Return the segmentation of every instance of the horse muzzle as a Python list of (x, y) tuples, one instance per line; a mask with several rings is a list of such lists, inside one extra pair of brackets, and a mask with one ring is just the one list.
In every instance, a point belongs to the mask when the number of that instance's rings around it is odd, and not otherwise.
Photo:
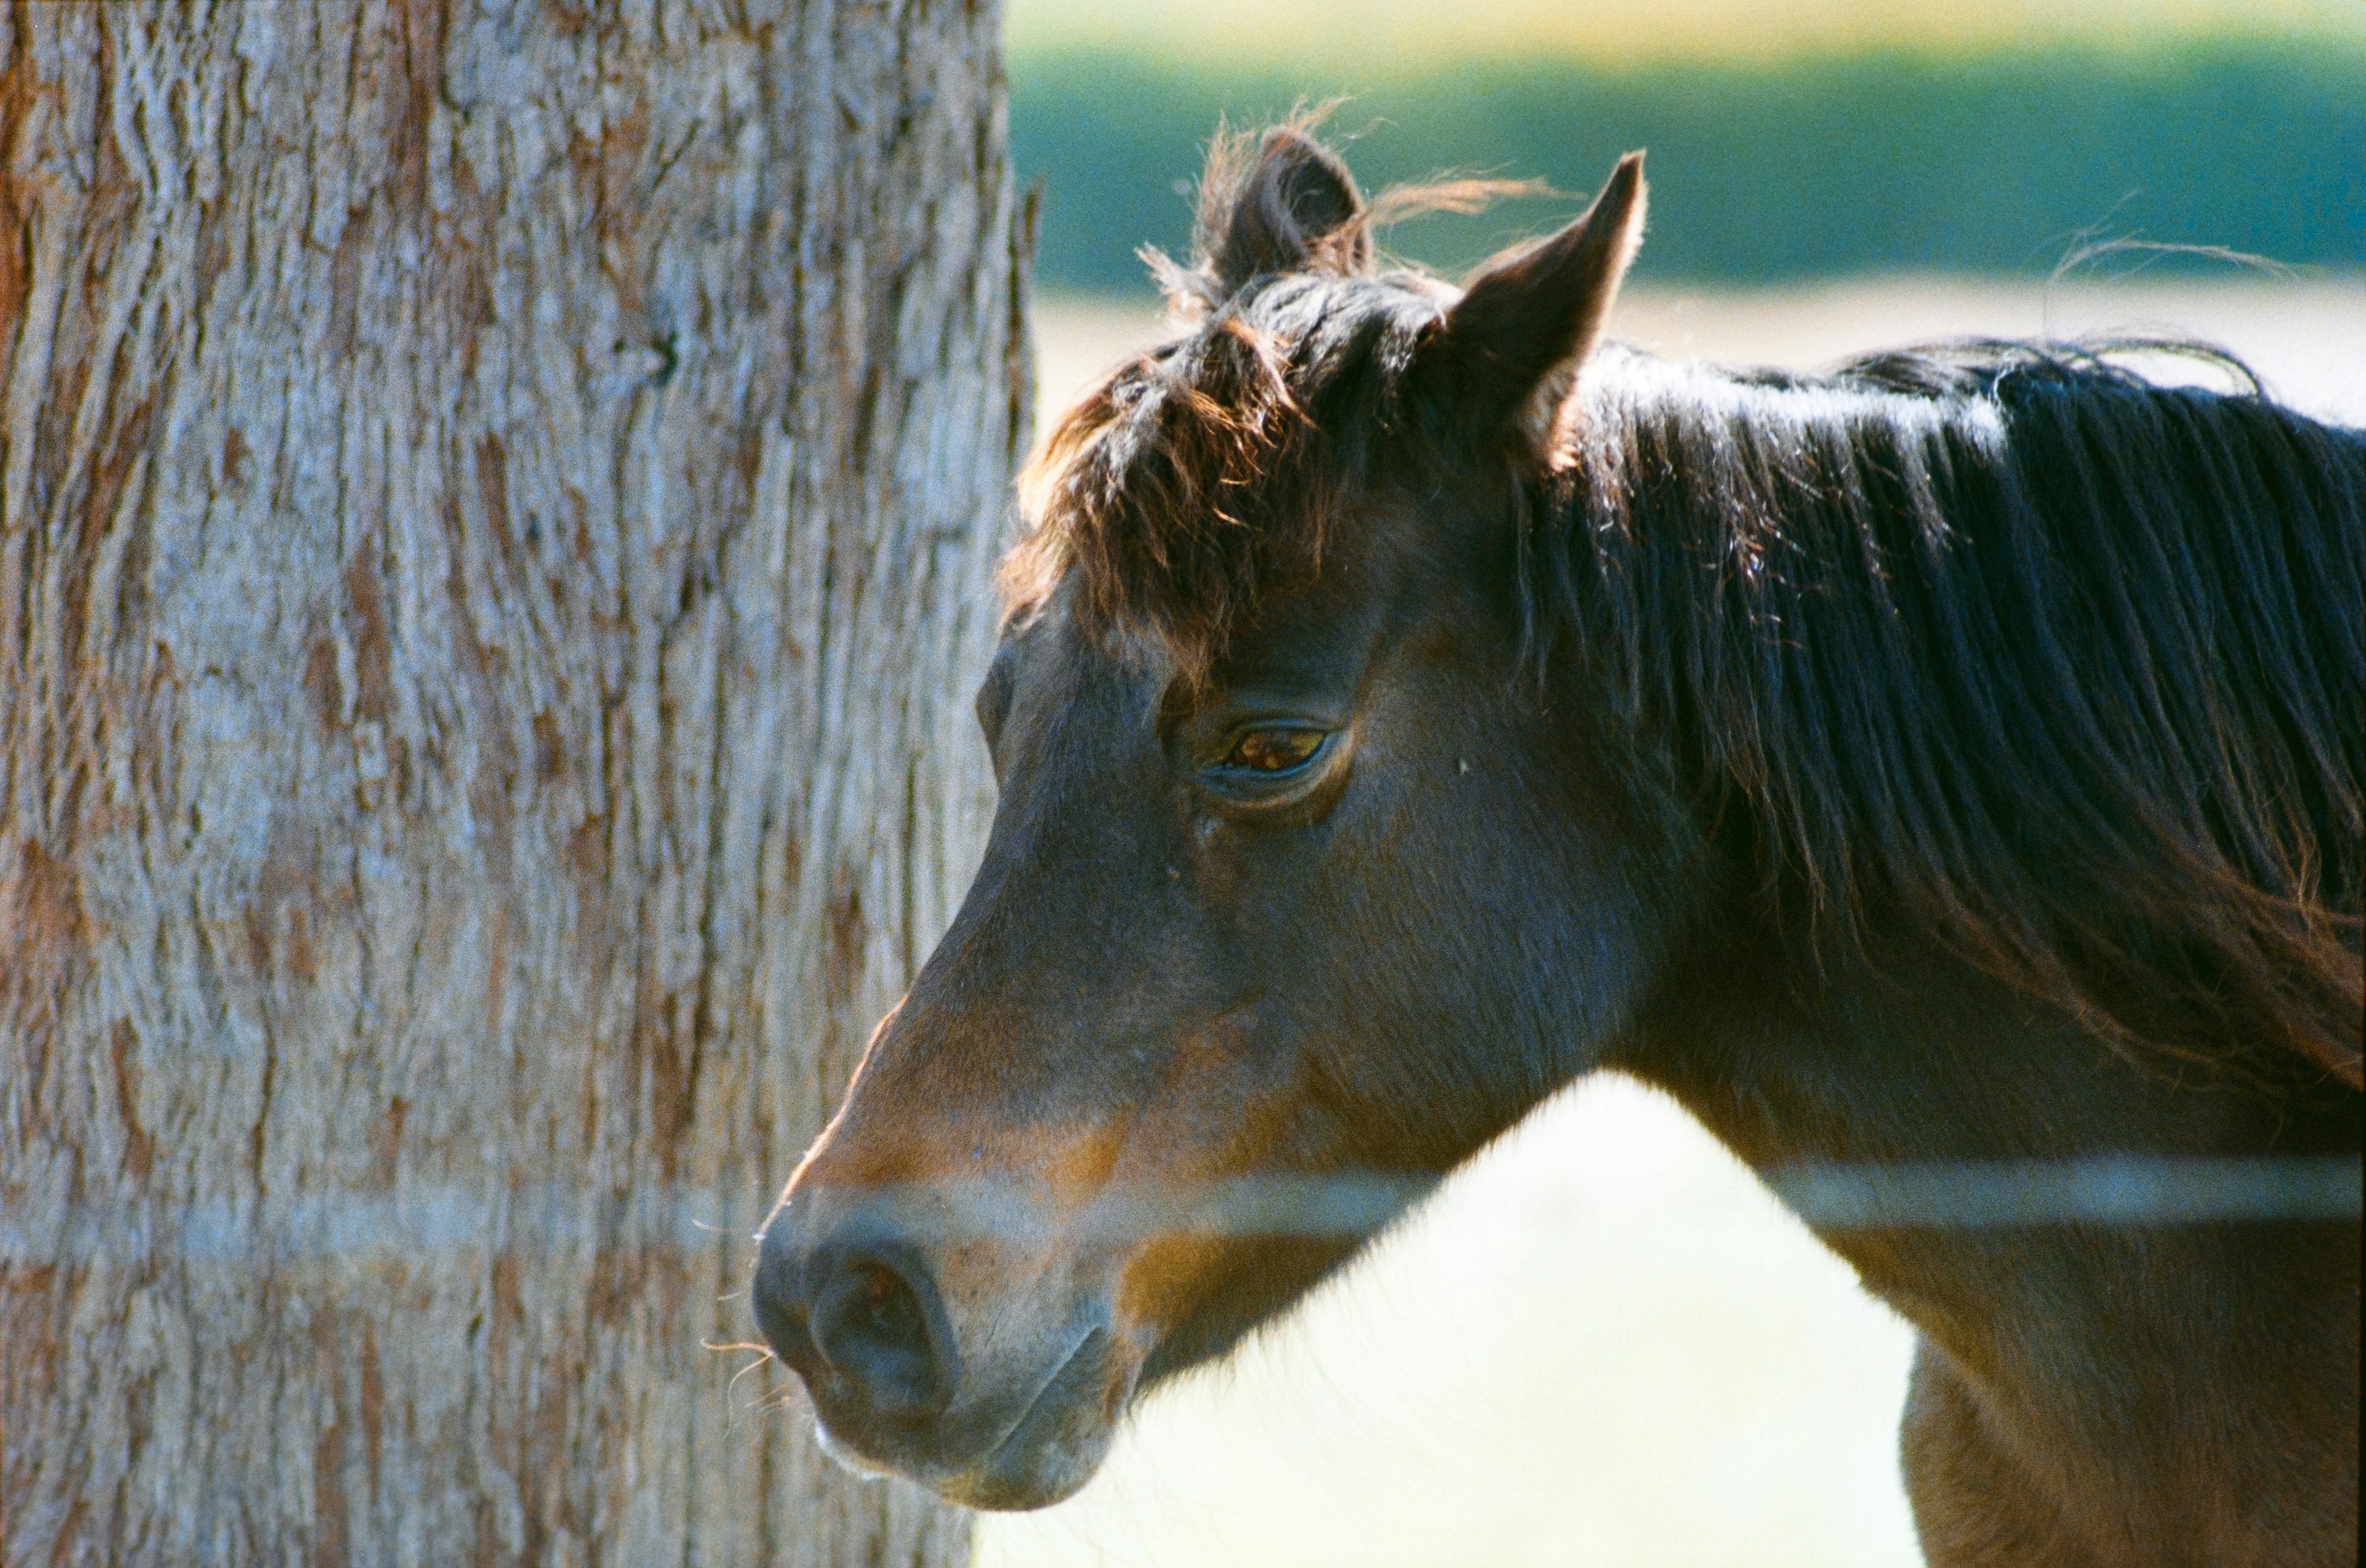
[[(1111, 1292), (1046, 1258), (978, 1258), (997, 1246), (935, 1237), (926, 1214), (902, 1213), (875, 1197), (846, 1204), (793, 1190), (763, 1234), (751, 1295), (764, 1339), (806, 1384), (826, 1450), (855, 1470), (899, 1474), (965, 1506), (1004, 1510), (1042, 1507), (1070, 1495), (1096, 1472), (1131, 1396), (1140, 1362), (1111, 1321)], [(963, 1288), (963, 1276), (993, 1284), (991, 1289)]]

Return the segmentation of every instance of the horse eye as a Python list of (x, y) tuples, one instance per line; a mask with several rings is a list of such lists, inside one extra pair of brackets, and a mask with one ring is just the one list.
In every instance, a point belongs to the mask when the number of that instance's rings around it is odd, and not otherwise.
[(1280, 773), (1295, 771), (1310, 761), (1326, 739), (1326, 731), (1299, 727), (1279, 728), (1253, 728), (1240, 737), (1225, 759), (1225, 766), (1266, 773)]

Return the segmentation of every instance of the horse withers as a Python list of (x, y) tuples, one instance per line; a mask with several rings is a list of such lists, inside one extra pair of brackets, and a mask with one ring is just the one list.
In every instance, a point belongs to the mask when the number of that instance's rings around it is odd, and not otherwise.
[(1220, 142), (1203, 186), (1194, 265), (1161, 264), (1181, 333), (1110, 374), (1056, 425), (1021, 485), (1031, 529), (1005, 566), (1006, 630), (977, 707), (1001, 791), (984, 863), (950, 931), (869, 1045), (841, 1109), (796, 1171), (761, 1240), (752, 1294), (766, 1341), (802, 1377), (832, 1451), (982, 1508), (1039, 1507), (1087, 1482), (1133, 1399), (1283, 1311), (1459, 1163), (1572, 1078), (1608, 1067), (1663, 1087), (1771, 1182), (1921, 1337), (1902, 1436), (1905, 1476), (1926, 1553), (1937, 1564), (2293, 1564), (2355, 1561), (2358, 1471), (2361, 751), (2366, 751), (2366, 439), (2244, 393), (2154, 386), (2094, 351), (1991, 342), (1868, 358), (1817, 378), (1673, 365), (1598, 344), (1645, 217), (1639, 157), (1569, 229), (1489, 263), (1462, 288), (1374, 265), (1369, 205), (1335, 156), (1298, 125)]

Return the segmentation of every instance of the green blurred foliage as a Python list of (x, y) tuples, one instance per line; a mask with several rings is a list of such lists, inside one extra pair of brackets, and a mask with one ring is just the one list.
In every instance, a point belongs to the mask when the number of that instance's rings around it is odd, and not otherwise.
[[(2226, 247), (2296, 265), (2366, 266), (2366, 51), (2232, 40), (2146, 57), (2066, 52), (1938, 59), (1875, 55), (1759, 68), (1685, 66), (1618, 72), (1555, 62), (1400, 76), (1349, 98), (1329, 122), (1367, 188), (1448, 171), (1544, 178), (1576, 200), (1516, 202), (1480, 218), (1424, 219), (1382, 236), (1391, 251), (1455, 272), (1509, 241), (1565, 219), (1627, 148), (1649, 149), (1653, 212), (1640, 276), (1741, 285), (1897, 270), (1997, 274), (2048, 272), (2087, 241), (2120, 239)], [(1010, 127), (1020, 177), (1046, 181), (1037, 277), (1046, 289), (1136, 293), (1147, 288), (1133, 248), (1149, 241), (1181, 254), (1189, 244), (1188, 191), (1218, 115), (1252, 125), (1358, 85), (1296, 73), (1212, 72), (1105, 52), (1025, 53), (1011, 62)], [(2124, 251), (2089, 264), (2103, 276), (2198, 262)]]

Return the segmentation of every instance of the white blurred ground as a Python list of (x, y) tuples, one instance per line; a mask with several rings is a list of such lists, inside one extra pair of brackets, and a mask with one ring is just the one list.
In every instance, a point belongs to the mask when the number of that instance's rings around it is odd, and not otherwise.
[[(976, 1540), (981, 1568), (1511, 1568), (1526, 1564), (1647, 1568), (1868, 1568), (1919, 1561), (1895, 1466), (1894, 1427), (1910, 1347), (1908, 1332), (1673, 1103), (1628, 1081), (1600, 1078), (1562, 1096), (1465, 1171), (1412, 1224), (1230, 1364), (1150, 1400), (1094, 1483), (1066, 1505), (1031, 1516), (982, 1516)], [(1662, 354), (1808, 367), (1863, 350), (1963, 334), (2185, 333), (2242, 353), (2282, 398), (2321, 415), (2366, 425), (2366, 278), (2295, 282), (2055, 287), (1910, 279), (1760, 293), (1639, 291), (1622, 303), (1613, 335)], [(1050, 301), (1038, 316), (1043, 412), (1055, 413), (1088, 378), (1155, 332), (1144, 309)]]

